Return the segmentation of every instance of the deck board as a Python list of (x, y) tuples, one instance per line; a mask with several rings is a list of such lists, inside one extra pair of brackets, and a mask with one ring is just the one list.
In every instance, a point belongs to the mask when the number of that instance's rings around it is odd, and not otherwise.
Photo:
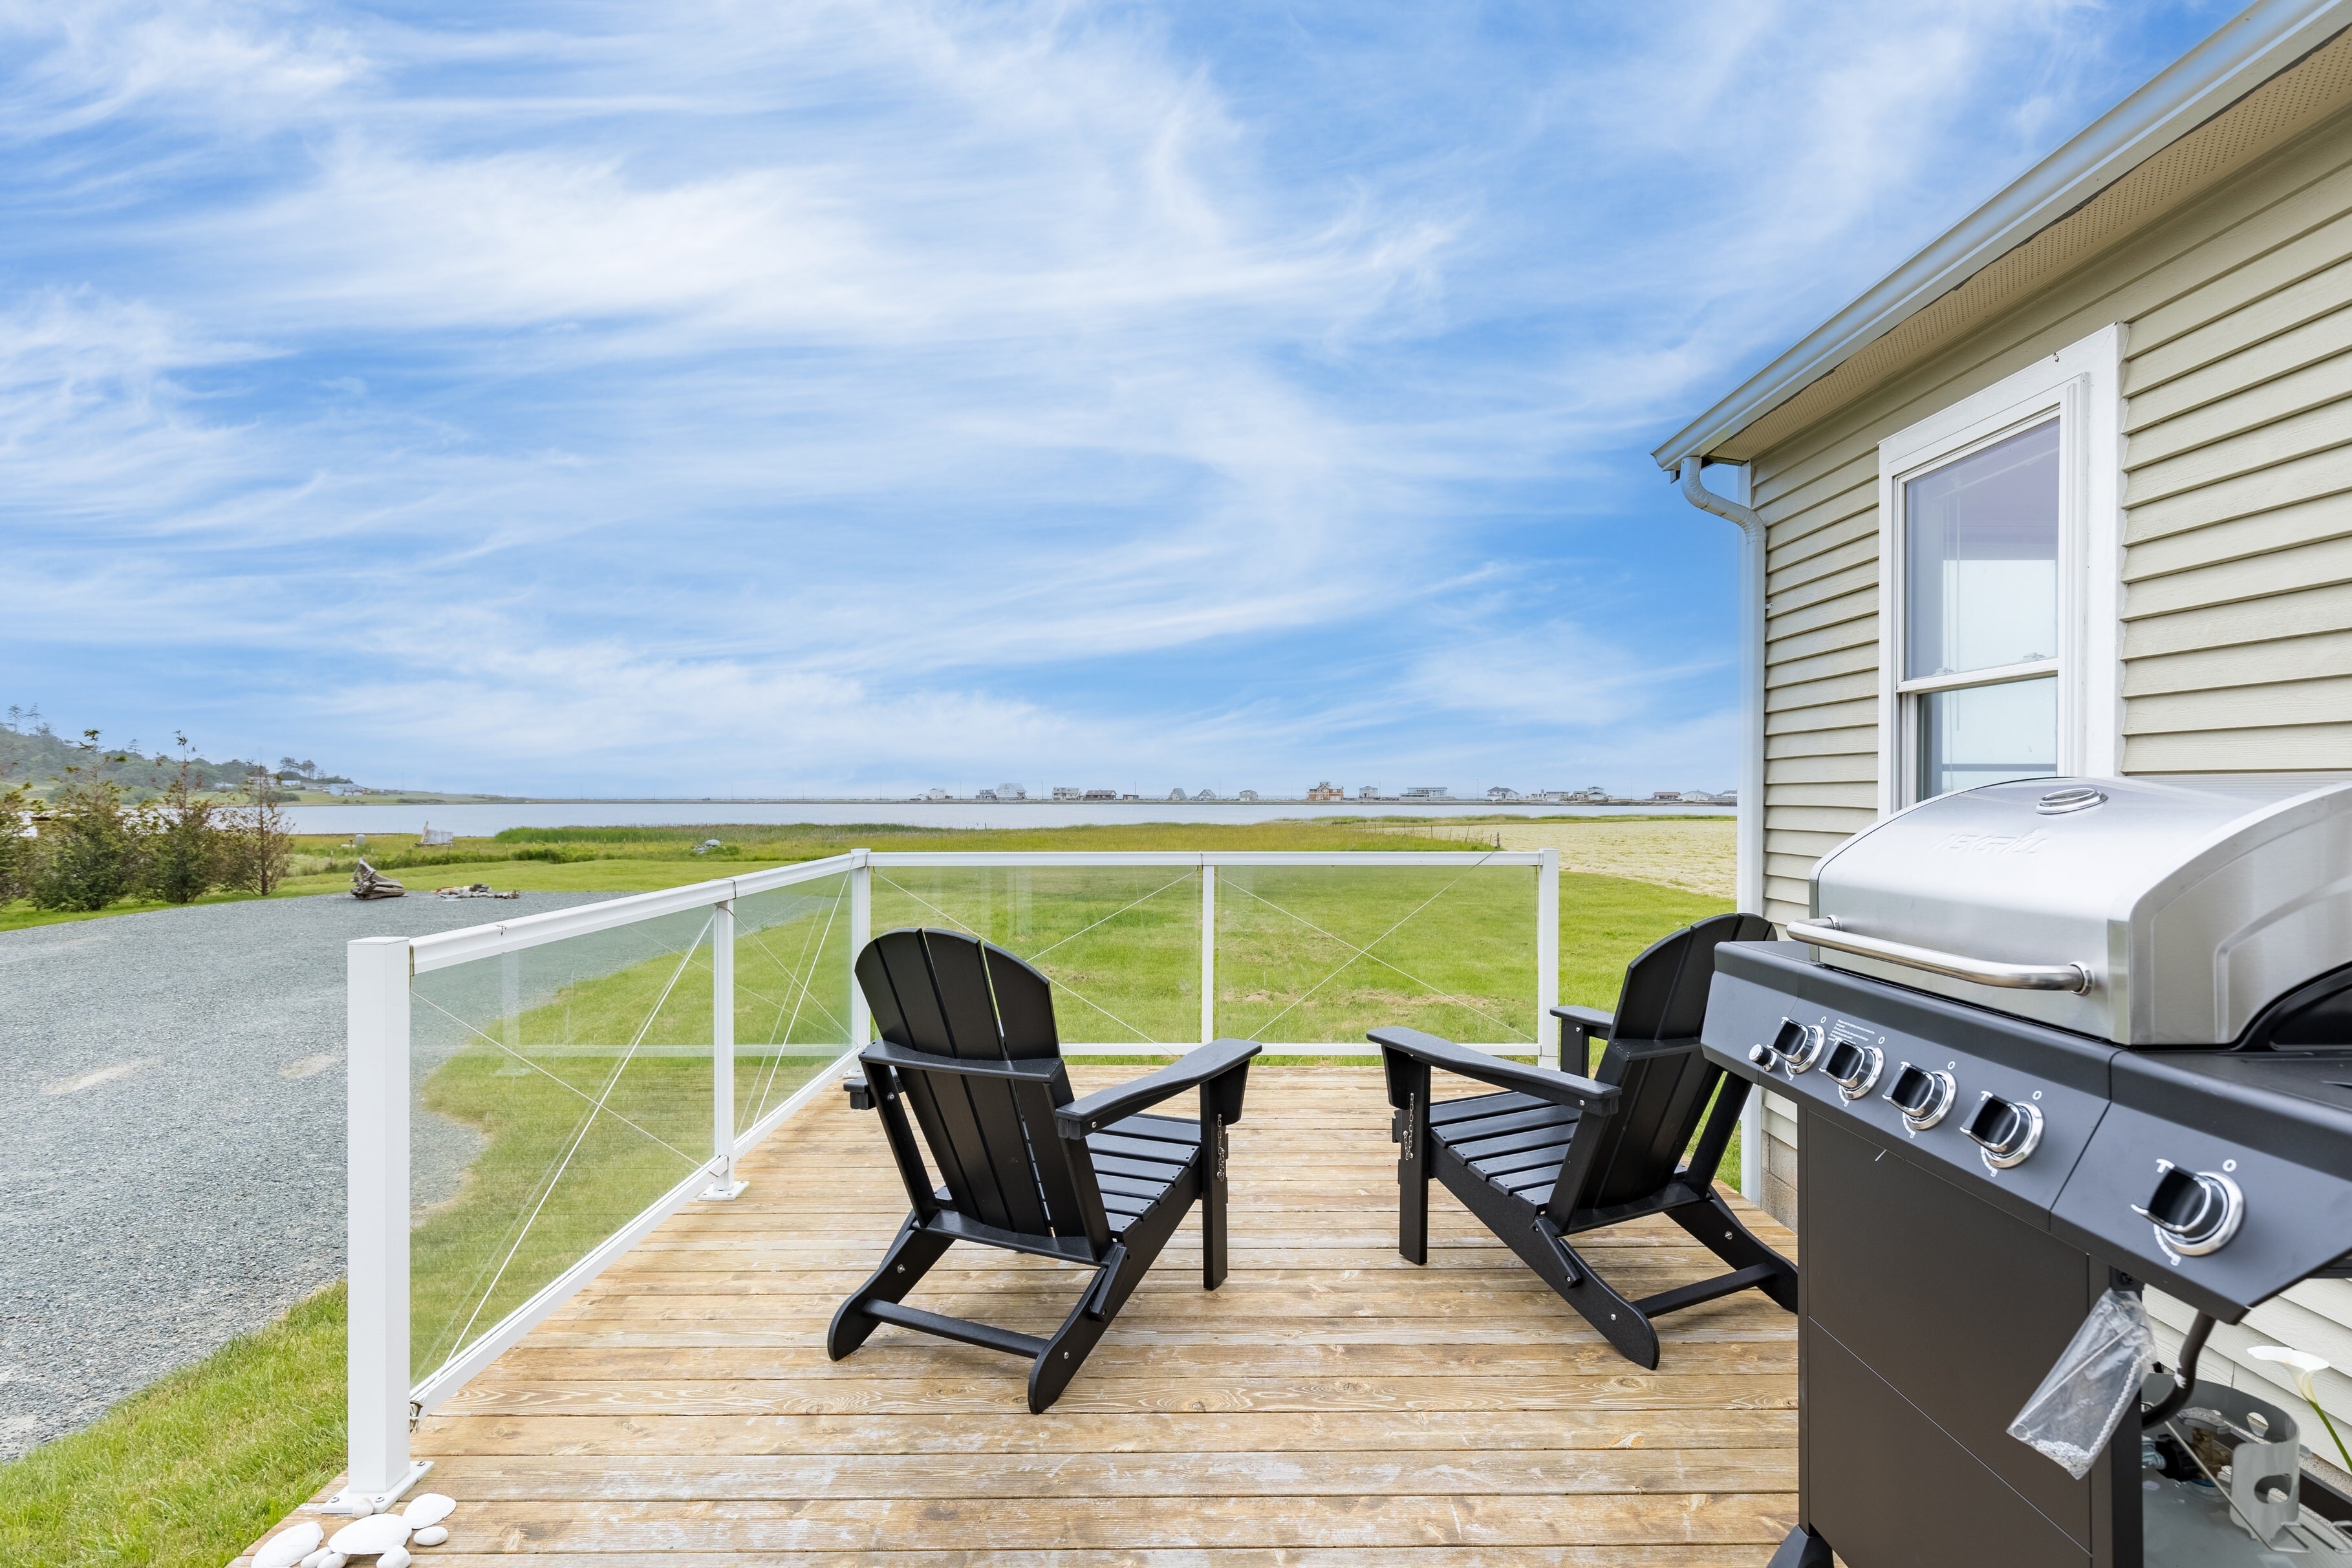
[[(1215, 1294), (1200, 1291), (1197, 1219), (1189, 1220), (1053, 1412), (1025, 1412), (1025, 1363), (887, 1326), (840, 1364), (821, 1349), (831, 1311), (878, 1257), (904, 1212), (876, 1124), (826, 1095), (741, 1164), (742, 1198), (678, 1214), (420, 1426), (414, 1449), (436, 1464), (427, 1485), (457, 1500), (450, 1542), (419, 1559), (458, 1566), (539, 1554), (616, 1567), (869, 1562), (980, 1568), (1006, 1563), (1312, 1568), (1321, 1564), (1539, 1564), (1706, 1568), (1761, 1565), (1794, 1521), (1795, 1321), (1753, 1291), (1664, 1319), (1658, 1371), (1626, 1364), (1442, 1190), (1433, 1187), (1431, 1266), (1415, 1269), (1395, 1253), (1394, 1153), (1376, 1070), (1259, 1069), (1232, 1141), (1231, 1277)], [(1038, 1333), (1059, 1322), (1085, 1275), (1070, 1266), (974, 1251), (939, 1267), (909, 1302)], [(1637, 1294), (1720, 1270), (1676, 1228), (1655, 1220), (1584, 1239), (1603, 1271)], [(1735, 1198), (1760, 1236), (1794, 1255), (1792, 1236)], [(1080, 1092), (1135, 1070), (1078, 1067)]]

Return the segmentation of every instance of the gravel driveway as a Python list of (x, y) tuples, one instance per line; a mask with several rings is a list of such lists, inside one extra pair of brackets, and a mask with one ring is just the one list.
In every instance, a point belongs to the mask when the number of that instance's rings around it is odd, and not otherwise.
[(195, 906), (0, 934), (0, 1459), (87, 1424), (121, 1398), (254, 1327), (344, 1272), (344, 944), (358, 936), (428, 934), (611, 895), (526, 894), (516, 903), (446, 902), (427, 896), (362, 904), (341, 894)]

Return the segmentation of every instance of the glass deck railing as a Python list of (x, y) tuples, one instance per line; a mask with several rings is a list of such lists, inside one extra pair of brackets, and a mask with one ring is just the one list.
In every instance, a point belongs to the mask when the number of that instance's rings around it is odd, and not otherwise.
[(1553, 851), (1266, 853), (871, 853), (835, 858), (415, 939), (369, 938), (351, 945), (351, 1486), (380, 1497), (410, 1481), (409, 1428), (670, 1214), (696, 1200), (725, 1201), (740, 1190), (734, 1163), (824, 1084), (869, 1029), (851, 966), (872, 930), (922, 924), (978, 934), (1024, 958), (1052, 981), (1065, 1052), (1162, 1054), (1226, 1034), (1259, 1040), (1274, 1053), (1371, 1055), (1365, 1030), (1400, 1022), (1498, 1051), (1534, 1055), (1558, 988), (1558, 874)]

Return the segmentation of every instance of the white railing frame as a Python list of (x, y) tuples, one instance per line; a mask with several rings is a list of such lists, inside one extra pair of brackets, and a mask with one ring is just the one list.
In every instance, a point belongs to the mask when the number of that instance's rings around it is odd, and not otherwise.
[[(832, 1069), (822, 1070), (748, 1130), (734, 1129), (733, 934), (738, 899), (846, 873), (849, 897), (847, 947), (851, 964), (870, 938), (875, 868), (1196, 867), (1201, 876), (1200, 1041), (1214, 1039), (1218, 867), (1531, 867), (1537, 871), (1535, 1051), (1559, 1040), (1548, 1012), (1558, 1000), (1559, 864), (1557, 851), (1243, 852), (874, 852), (856, 848), (840, 855), (415, 938), (367, 937), (349, 944), (347, 1008), (349, 1148), (349, 1481), (346, 1497), (382, 1506), (404, 1492), (431, 1467), (412, 1459), (408, 1437), (415, 1420), (437, 1407), (667, 1218), (698, 1198), (725, 1200), (744, 1190), (734, 1166), (831, 1082)], [(416, 976), (676, 914), (708, 910), (711, 915), (713, 1055), (712, 1155), (705, 1164), (415, 1385), (409, 1363), (410, 984)], [(870, 1032), (871, 1019), (853, 973), (849, 977), (850, 1041), (831, 1067), (841, 1068)], [(1175, 1054), (1184, 1044), (1065, 1044), (1066, 1053)], [(1266, 1042), (1269, 1051), (1370, 1056), (1370, 1047), (1324, 1042)]]

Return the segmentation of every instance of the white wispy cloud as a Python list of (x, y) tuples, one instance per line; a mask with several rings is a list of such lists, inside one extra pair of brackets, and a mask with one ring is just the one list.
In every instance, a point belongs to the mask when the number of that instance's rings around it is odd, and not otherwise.
[[(199, 706), (375, 773), (541, 788), (886, 787), (1040, 768), (1488, 770), (1588, 762), (1619, 784), (1728, 777), (1728, 619), (1692, 597), (1728, 591), (1728, 550), (1642, 473), (1647, 440), (1917, 244), (2152, 67), (2146, 10), (2049, 0), (1915, 6), (1719, 0), (1686, 6), (1230, 8), (893, 0), (804, 5), (377, 12), (335, 4), (0, 4), (0, 454), (9, 665), (26, 697), (154, 730)], [(2210, 5), (2163, 11), (2184, 43)]]

